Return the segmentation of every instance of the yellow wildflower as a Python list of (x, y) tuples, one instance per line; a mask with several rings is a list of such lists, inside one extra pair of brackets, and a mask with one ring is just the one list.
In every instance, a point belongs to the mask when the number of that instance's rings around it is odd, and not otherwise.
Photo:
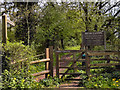
[(22, 79), (22, 83), (23, 82), (26, 80)]
[(92, 75), (89, 75), (90, 78)]
[(38, 80), (38, 78), (35, 79)]
[(99, 85), (95, 84), (96, 87)]
[(114, 86), (116, 85), (114, 84), (113, 84)]
[(31, 70), (27, 71), (30, 72), (30, 71)]
[(16, 80), (16, 78), (13, 79)]
[(48, 78), (50, 76), (48, 73)]
[(115, 81), (117, 79), (115, 78), (111, 80)]
[(37, 85), (38, 87), (38, 82)]
[(120, 86), (118, 84), (115, 86)]
[(118, 82), (117, 80), (116, 83)]

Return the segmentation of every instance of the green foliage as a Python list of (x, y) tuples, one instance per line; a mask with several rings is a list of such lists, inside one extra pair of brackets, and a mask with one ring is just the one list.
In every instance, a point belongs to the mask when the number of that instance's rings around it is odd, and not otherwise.
[[(18, 42), (13, 42), (15, 43), (7, 42), (6, 44), (2, 44), (4, 45), (3, 47), (3, 51), (5, 56), (2, 56), (6, 58), (3, 61), (3, 71), (4, 69), (3, 78), (3, 84), (4, 88), (29, 88), (31, 87), (32, 77), (30, 76), (29, 67), (29, 63), (32, 59), (34, 54), (35, 54), (35, 50), (34, 50), (28, 46), (23, 45), (21, 41), (20, 43)], [(19, 60), (23, 60), (22, 62)]]
[(113, 78), (114, 76), (113, 72), (112, 74), (108, 73), (104, 74), (106, 75), (102, 75), (95, 77), (91, 77), (90, 75), (88, 79), (87, 77), (84, 81), (83, 79), (83, 82), (86, 88), (115, 88), (119, 89), (120, 87), (120, 79), (118, 78)]
[(53, 77), (53, 78), (49, 76), (48, 79), (46, 79), (40, 80), (40, 84), (44, 86), (42, 87), (50, 87), (48, 88), (52, 87), (50, 88), (57, 87), (58, 87), (62, 81), (62, 80), (56, 77)]
[(15, 88), (16, 89), (28, 88), (30, 89), (31, 88), (43, 88), (47, 87), (51, 88), (54, 87), (58, 87), (61, 81), (61, 80), (55, 77), (53, 77), (53, 78), (49, 76), (48, 79), (44, 79), (39, 81), (40, 82), (36, 82), (36, 81), (30, 74), (31, 72), (30, 71), (26, 72), (30, 75), (26, 77), (24, 74), (24, 72), (20, 72), (16, 71), (14, 71), (18, 73), (13, 74), (8, 71), (9, 70), (4, 70), (3, 76), (4, 78), (2, 82), (2, 86), (3, 84), (2, 88), (7, 89), (13, 88), (11, 89)]
[(80, 45), (78, 46), (66, 46), (65, 49), (68, 50), (80, 50)]
[[(11, 71), (12, 72), (13, 71), (14, 73), (14, 70), (19, 70), (22, 66), (24, 68), (28, 68), (29, 64), (29, 63), (32, 59), (35, 54), (35, 50), (34, 50), (28, 46), (23, 45), (21, 41), (20, 43), (18, 42), (13, 42), (15, 43), (7, 42), (7, 43), (2, 45), (4, 45), (3, 48), (4, 46), (3, 50), (5, 57), (5, 58), (4, 62), (5, 60), (4, 64), (8, 64), (7, 65)], [(21, 61), (22, 59), (26, 59), (27, 60), (23, 60), (21, 65), (20, 59)], [(13, 65), (11, 63), (17, 63)]]
[(30, 76), (29, 70), (27, 73), (29, 75), (26, 76), (26, 72), (25, 74), (24, 70), (21, 69), (21, 71), (16, 71), (18, 70), (14, 71), (14, 74), (7, 70), (4, 70), (3, 77), (3, 81), (2, 82), (3, 88), (7, 89), (12, 88), (19, 88), (17, 89), (24, 88), (31, 88), (34, 86), (32, 85), (35, 80), (31, 78), (33, 77)]

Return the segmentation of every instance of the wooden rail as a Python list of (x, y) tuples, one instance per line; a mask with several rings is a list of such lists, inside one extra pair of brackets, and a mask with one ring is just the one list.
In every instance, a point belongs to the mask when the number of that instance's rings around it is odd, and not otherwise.
[[(75, 71), (76, 69), (81, 70), (85, 70), (87, 75), (89, 76), (90, 74), (90, 69), (95, 69), (104, 68), (109, 66), (113, 66), (120, 65), (120, 60), (119, 55), (120, 57), (120, 51), (97, 51), (81, 50), (65, 50), (59, 51), (61, 50), (56, 50), (56, 75), (58, 78), (61, 74), (62, 75), (61, 78), (62, 78), (66, 75), (74, 75), (76, 74), (80, 75), (80, 73), (74, 73), (76, 72), (71, 73), (67, 72), (70, 70), (74, 70)], [(68, 54), (72, 53), (73, 55), (73, 59), (71, 58), (70, 60), (64, 59), (60, 59), (59, 54), (62, 53), (70, 53)], [(60, 66), (59, 63), (61, 62), (67, 62), (67, 63), (71, 62), (74, 63), (70, 66)], [(75, 65), (76, 63), (77, 62), (85, 62), (85, 66), (81, 66), (81, 67)], [(105, 61), (107, 62), (103, 63), (89, 64), (93, 61)], [(96, 56), (94, 57), (99, 56), (104, 56), (104, 58), (100, 58), (99, 60), (99, 58), (91, 59), (91, 56)], [(64, 73), (62, 72), (63, 73), (59, 72), (60, 67), (61, 68), (67, 69)], [(84, 52), (86, 56), (85, 55), (85, 59), (81, 59), (81, 55), (83, 52)], [(116, 55), (119, 57), (117, 58), (110, 58), (110, 55)], [(78, 57), (78, 59), (75, 54), (78, 53), (80, 54)], [(111, 61), (116, 61), (114, 62), (109, 62)]]
[[(28, 60), (28, 58), (23, 58), (25, 59), (22, 59), (16, 62), (17, 61), (13, 60), (15, 62), (11, 62), (11, 64), (15, 64), (21, 62)], [(41, 54), (33, 56), (33, 58), (41, 56), (44, 56), (46, 54), (44, 53), (42, 54)]]
[[(33, 76), (37, 76), (45, 74), (45, 78), (49, 77), (48, 76), (49, 73), (51, 77), (52, 76), (53, 78), (53, 46), (48, 47), (50, 48), (46, 48), (46, 59), (37, 60), (35, 61), (31, 61), (30, 64), (34, 64), (38, 63), (45, 62), (45, 70), (44, 71), (32, 74)], [(36, 55), (39, 56), (41, 55)], [(44, 55), (45, 55), (45, 54), (44, 53)], [(35, 57), (36, 57), (36, 56), (35, 55)]]
[(49, 59), (40, 59), (42, 60), (31, 61), (30, 64), (34, 64), (44, 62), (49, 62), (51, 60)]
[[(39, 57), (40, 56), (44, 56), (46, 54), (46, 59), (37, 60), (29, 62), (30, 65), (39, 63), (44, 62), (45, 62), (45, 70), (44, 71), (32, 74), (30, 75), (37, 76), (45, 74), (46, 79), (49, 73), (51, 77), (52, 76), (53, 78), (53, 46), (48, 47), (50, 48), (46, 48), (46, 53), (45, 53), (33, 56), (33, 58)], [(22, 61), (26, 61), (29, 59), (27, 58), (23, 59), (22, 59), (17, 62), (15, 61), (10, 63), (13, 65), (17, 63), (20, 63), (21, 66), (24, 62)]]
[(46, 70), (44, 71), (32, 74), (34, 76), (41, 76), (39, 75), (49, 74), (51, 72), (48, 70)]

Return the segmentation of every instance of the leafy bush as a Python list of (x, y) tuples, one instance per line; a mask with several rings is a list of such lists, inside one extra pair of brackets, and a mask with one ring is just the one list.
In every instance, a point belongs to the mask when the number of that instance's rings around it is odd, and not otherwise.
[(100, 76), (92, 77), (92, 76), (91, 74), (88, 78), (87, 76), (85, 77), (84, 75), (83, 80), (83, 81), (79, 83), (82, 85), (86, 87), (87, 88), (113, 88), (120, 89), (120, 73), (117, 71), (116, 71), (112, 73), (106, 73), (98, 75)]
[(2, 84), (3, 82), (3, 88), (7, 89), (10, 88), (31, 88), (35, 86), (36, 85), (32, 85), (34, 84), (32, 83), (36, 81), (33, 79), (32, 80), (32, 75), (31, 77), (28, 71), (29, 76), (26, 77), (26, 74), (24, 72), (15, 71), (14, 73), (16, 72), (16, 74), (14, 74), (12, 73), (7, 70), (4, 70), (3, 76), (4, 78)]
[(50, 77), (49, 75), (48, 79), (46, 79), (40, 80), (40, 84), (44, 87), (54, 87), (59, 86), (59, 85), (62, 80), (63, 79), (60, 79), (56, 77)]
[[(35, 50), (34, 50), (28, 46), (23, 45), (21, 41), (20, 43), (18, 42), (13, 42), (15, 43), (7, 42), (7, 44), (2, 44), (4, 45), (3, 48), (4, 48), (3, 51), (4, 54), (3, 55), (4, 59), (3, 62), (4, 60), (3, 65), (3, 87), (6, 88), (28, 88), (32, 86), (30, 86), (32, 78), (32, 76), (31, 78), (29, 71), (30, 73), (29, 67), (29, 63), (32, 59), (35, 53)], [(23, 61), (20, 61), (21, 60)]]
[[(35, 50), (34, 50), (28, 46), (23, 45), (21, 41), (20, 43), (18, 42), (13, 42), (15, 43), (7, 42), (8, 43), (3, 46), (4, 48), (3, 47), (4, 56), (2, 57), (5, 57), (5, 60), (3, 60), (5, 65), (2, 66), (5, 68), (2, 69), (7, 68), (7, 70), (9, 66), (10, 71), (12, 72), (13, 71), (14, 72), (16, 70), (20, 70), (18, 69), (25, 68), (23, 69), (28, 68), (29, 63), (31, 59), (32, 59), (34, 54), (35, 54)], [(15, 63), (16, 64), (11, 64), (11, 63)], [(8, 67), (4, 67), (5, 66), (7, 65)], [(22, 60), (22, 62), (19, 61)]]

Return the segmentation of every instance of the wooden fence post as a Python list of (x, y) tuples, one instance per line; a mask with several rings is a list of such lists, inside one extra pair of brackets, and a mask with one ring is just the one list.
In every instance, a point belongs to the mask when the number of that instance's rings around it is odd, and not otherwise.
[[(46, 59), (49, 59), (49, 48), (46, 48)], [(49, 62), (45, 62), (45, 70), (49, 70)], [(48, 74), (45, 74), (45, 78), (47, 78)]]
[(107, 59), (107, 63), (110, 63), (110, 59), (109, 61), (110, 57), (111, 56), (107, 55), (104, 57)]
[(6, 43), (7, 39), (7, 15), (3, 15), (2, 18), (2, 43)]
[[(74, 63), (76, 60), (76, 54), (77, 53), (73, 52), (73, 57)], [(76, 66), (76, 62), (73, 67), (75, 68), (73, 69), (75, 73), (76, 70), (75, 67)]]
[(49, 49), (50, 63), (49, 67), (50, 71), (50, 76), (54, 77), (53, 76), (53, 46), (50, 46)]
[(59, 53), (56, 52), (56, 75), (59, 79)]
[(89, 77), (90, 74), (90, 57), (89, 57), (87, 52), (85, 52), (86, 58), (86, 72)]

